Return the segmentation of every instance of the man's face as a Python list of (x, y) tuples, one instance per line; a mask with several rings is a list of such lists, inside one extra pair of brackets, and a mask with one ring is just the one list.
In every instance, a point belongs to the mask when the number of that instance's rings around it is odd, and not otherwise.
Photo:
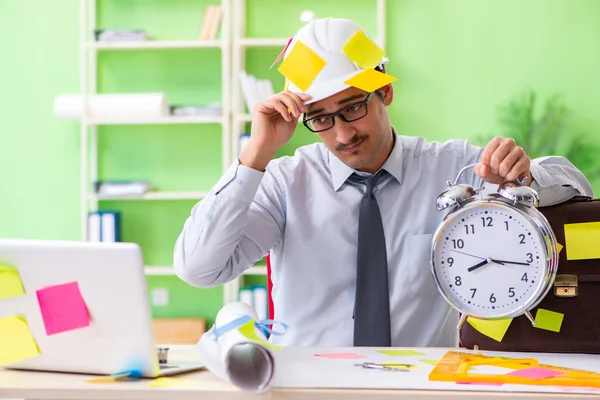
[(316, 133), (331, 152), (340, 160), (355, 170), (374, 173), (382, 166), (391, 151), (393, 140), (389, 118), (386, 108), (393, 96), (392, 86), (388, 85), (380, 90), (383, 100), (379, 93), (373, 93), (366, 105), (365, 101), (370, 94), (362, 90), (352, 87), (332, 96), (314, 103), (307, 106), (305, 119), (319, 117), (315, 121), (316, 128), (320, 124), (325, 127), (329, 125), (324, 121), (331, 120), (325, 114), (341, 111), (343, 115), (350, 119), (354, 116), (359, 117), (366, 111), (366, 115), (358, 120), (347, 122), (341, 119), (339, 115), (335, 116), (334, 126), (329, 129)]

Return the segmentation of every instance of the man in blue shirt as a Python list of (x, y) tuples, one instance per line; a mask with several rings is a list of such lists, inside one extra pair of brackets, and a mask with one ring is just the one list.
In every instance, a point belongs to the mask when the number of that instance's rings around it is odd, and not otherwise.
[[(432, 234), (445, 216), (434, 208), (437, 196), (465, 165), (478, 164), (463, 176), (463, 182), (492, 191), (497, 184), (516, 180), (537, 190), (541, 205), (559, 204), (578, 194), (592, 196), (592, 189), (583, 175), (567, 160), (557, 156), (531, 160), (511, 138), (495, 138), (483, 149), (460, 139), (443, 143), (429, 142), (417, 137), (399, 136), (390, 123), (387, 107), (393, 100), (392, 78), (385, 73), (386, 57), (359, 57), (346, 45), (359, 42), (364, 45), (358, 55), (377, 55), (362, 28), (352, 21), (341, 19), (312, 20), (297, 33), (286, 51), (284, 64), (300, 54), (304, 57), (301, 68), (283, 68), (289, 81), (287, 90), (258, 103), (253, 112), (251, 137), (240, 156), (205, 198), (194, 207), (175, 246), (174, 267), (178, 276), (194, 286), (211, 287), (231, 281), (271, 251), (275, 319), (289, 324), (288, 334), (271, 338), (279, 345), (303, 345), (456, 346), (457, 314), (444, 300), (435, 286), (429, 264)], [(306, 128), (316, 133), (323, 143), (300, 147), (293, 156), (272, 160), (278, 150), (291, 138), (301, 115)], [(360, 214), (370, 216), (359, 224)], [(384, 337), (369, 337), (381, 331)]]

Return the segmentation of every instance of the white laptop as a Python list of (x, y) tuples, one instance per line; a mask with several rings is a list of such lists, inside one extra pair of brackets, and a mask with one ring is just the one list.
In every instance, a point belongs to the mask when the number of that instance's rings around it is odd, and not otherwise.
[[(203, 365), (196, 363), (179, 363), (169, 357), (166, 364), (159, 362), (153, 335), (153, 328), (141, 249), (134, 243), (99, 243), (67, 241), (0, 239), (0, 264), (17, 268), (25, 290), (25, 295), (0, 300), (0, 318), (19, 315), (25, 318), (41, 355), (4, 366), (6, 368), (110, 375), (134, 370), (148, 378), (170, 375), (200, 369)], [(48, 335), (38, 300), (36, 290), (76, 282), (91, 317), (90, 326)]]

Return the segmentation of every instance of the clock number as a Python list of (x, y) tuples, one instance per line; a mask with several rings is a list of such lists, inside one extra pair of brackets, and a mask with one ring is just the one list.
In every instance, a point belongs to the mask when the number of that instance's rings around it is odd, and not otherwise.
[(533, 254), (531, 253), (527, 253), (527, 262), (529, 263), (533, 262)]
[(464, 246), (464, 241), (461, 239), (455, 240), (457, 239), (452, 239), (454, 249), (458, 248), (462, 249)]
[(508, 221), (504, 221), (506, 227), (506, 231), (510, 230), (509, 229), (509, 225)]
[(528, 282), (527, 272), (526, 274), (525, 272), (521, 279), (521, 281)]
[(489, 299), (490, 303), (494, 303), (496, 302), (496, 298), (494, 297), (494, 293), (491, 294)]
[(470, 289), (472, 292), (471, 298), (475, 298), (474, 297), (476, 293), (477, 288), (476, 290), (476, 288), (472, 288)]
[(482, 223), (483, 223), (483, 227), (488, 227), (493, 226), (492, 221), (493, 221), (492, 217), (481, 217)]
[(515, 295), (514, 287), (510, 287), (509, 290), (509, 297), (514, 297)]
[(460, 276), (456, 276), (455, 279), (455, 285), (457, 286), (461, 286), (462, 284), (461, 278)]
[(519, 234), (520, 242), (518, 243), (522, 244), (525, 244), (525, 235), (523, 234)]
[(467, 234), (471, 233), (474, 234), (474, 225), (472, 224), (468, 225), (465, 225), (466, 233)]
[(450, 256), (447, 260), (447, 261), (449, 264), (449, 266), (452, 266), (454, 262), (454, 259), (451, 257)]

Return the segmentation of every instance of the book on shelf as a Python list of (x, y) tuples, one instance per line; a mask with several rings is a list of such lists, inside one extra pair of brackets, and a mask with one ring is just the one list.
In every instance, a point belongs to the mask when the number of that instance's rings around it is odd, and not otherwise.
[(96, 29), (94, 33), (96, 41), (101, 42), (121, 42), (144, 41), (149, 40), (148, 34), (143, 30), (132, 29), (128, 30), (122, 29)]
[(241, 71), (239, 77), (242, 91), (246, 104), (249, 113), (252, 113), (252, 111), (256, 102), (264, 100), (274, 94), (274, 89), (271, 81), (267, 79), (259, 79), (252, 75), (247, 74), (245, 71)]
[(152, 190), (151, 182), (145, 181), (132, 181), (110, 180), (102, 180), (94, 182), (94, 190), (96, 194), (103, 196), (125, 196), (142, 195)]
[(222, 109), (220, 103), (216, 103), (205, 106), (179, 105), (170, 105), (170, 115), (175, 116), (188, 116), (209, 115), (213, 115), (213, 116), (222, 114)]
[(202, 23), (201, 28), (199, 35), (198, 40), (202, 41), (207, 40), (216, 40), (218, 33), (222, 17), (222, 5), (208, 5), (205, 9)]

